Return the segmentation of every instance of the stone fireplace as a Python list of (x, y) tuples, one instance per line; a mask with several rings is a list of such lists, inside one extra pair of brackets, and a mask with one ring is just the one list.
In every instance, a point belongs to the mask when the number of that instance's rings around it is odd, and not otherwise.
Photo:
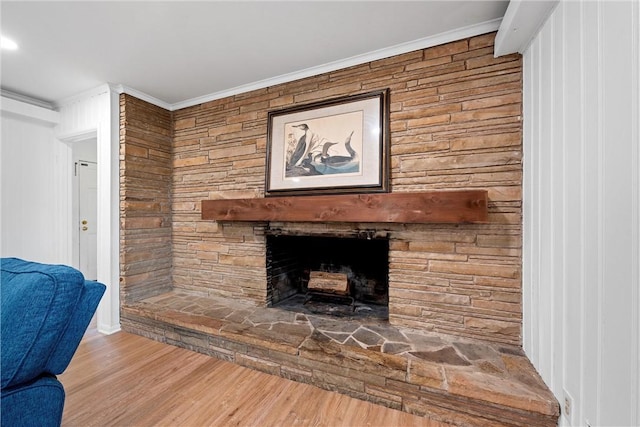
[[(342, 70), (169, 112), (126, 95), (122, 97), (122, 204), (121, 299), (124, 305), (174, 288), (241, 300), (259, 306), (267, 306), (289, 289), (268, 287), (267, 240), (273, 238), (272, 230), (281, 229), (292, 235), (354, 236), (374, 230), (377, 237), (388, 238), (388, 292), (389, 320), (391, 324), (513, 345), (521, 344), (521, 223), (522, 186), (521, 56), (492, 57), (493, 34), (487, 34)], [(393, 195), (435, 190), (486, 190), (489, 196), (487, 224), (394, 223), (318, 223), (269, 221), (245, 222), (202, 220), (201, 212), (203, 200), (264, 198), (267, 116), (271, 110), (382, 88), (389, 88), (390, 112), (390, 190)]]
[[(127, 95), (121, 95), (121, 316), (123, 329), (265, 371), (458, 425), (555, 425), (558, 405), (521, 352), (522, 182), (521, 56), (493, 57), (494, 34), (487, 34), (168, 112)], [(213, 221), (202, 218), (202, 200), (263, 199), (268, 111), (331, 98), (389, 88), (390, 97), (390, 193), (479, 189), (488, 192), (488, 220), (485, 224), (402, 223), (384, 224), (360, 222)], [(279, 309), (279, 305), (303, 293), (311, 270), (344, 273), (354, 284), (349, 292), (359, 304), (385, 307), (388, 319), (344, 319), (340, 325), (317, 314)], [(347, 255), (376, 252), (375, 261)], [(308, 246), (318, 246), (321, 256), (306, 254)], [(361, 267), (376, 263), (374, 271), (361, 272)], [(333, 258), (327, 255), (337, 247), (345, 248)], [(292, 261), (291, 250), (303, 260)]]

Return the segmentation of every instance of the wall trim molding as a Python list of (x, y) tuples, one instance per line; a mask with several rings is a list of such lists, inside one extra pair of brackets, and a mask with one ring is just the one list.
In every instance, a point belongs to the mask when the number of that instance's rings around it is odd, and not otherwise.
[(98, 133), (96, 128), (92, 128), (90, 129), (82, 130), (57, 134), (56, 138), (63, 142), (68, 143), (73, 143), (83, 141), (94, 138), (98, 139), (97, 138)]
[(49, 109), (19, 100), (13, 99), (5, 96), (4, 91), (0, 100), (0, 110), (2, 114), (39, 122), (49, 126), (56, 126), (60, 121), (60, 113)]
[(80, 93), (60, 100), (55, 102), (54, 105), (56, 109), (60, 109), (60, 108), (77, 102), (81, 102), (93, 97), (101, 95), (111, 90), (111, 84), (103, 84), (99, 86)]
[(35, 106), (50, 110), (54, 110), (54, 106), (52, 103), (25, 95), (4, 89), (0, 89), (1, 96), (5, 98), (11, 99)]

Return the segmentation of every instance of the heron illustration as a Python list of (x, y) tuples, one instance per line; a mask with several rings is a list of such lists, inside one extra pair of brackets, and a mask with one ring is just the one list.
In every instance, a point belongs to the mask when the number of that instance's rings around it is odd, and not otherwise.
[(297, 144), (291, 156), (288, 166), (289, 169), (300, 165), (310, 150), (309, 150), (313, 138), (313, 134), (306, 123), (297, 125), (293, 125), (293, 127), (300, 129), (305, 132), (299, 139)]

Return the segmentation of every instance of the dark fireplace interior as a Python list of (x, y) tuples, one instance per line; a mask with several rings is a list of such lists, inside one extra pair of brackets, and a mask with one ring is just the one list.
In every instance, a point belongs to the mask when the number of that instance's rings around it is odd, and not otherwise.
[[(271, 306), (288, 308), (304, 306), (308, 310), (325, 314), (347, 315), (360, 313), (382, 317), (388, 316), (388, 262), (389, 242), (388, 238), (374, 238), (369, 235), (360, 237), (292, 236), (286, 235), (267, 235), (267, 279)], [(347, 290), (341, 292), (317, 290), (315, 284), (311, 290), (310, 277), (321, 275), (343, 278), (347, 283)]]

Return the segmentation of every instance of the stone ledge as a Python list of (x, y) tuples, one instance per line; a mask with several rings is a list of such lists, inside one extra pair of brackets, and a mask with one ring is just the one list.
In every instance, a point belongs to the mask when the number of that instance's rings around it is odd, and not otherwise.
[(444, 335), (391, 326), (388, 322), (370, 319), (353, 321), (270, 308), (256, 307), (233, 300), (205, 297), (181, 291), (176, 291), (149, 298), (133, 305), (122, 307), (122, 323), (125, 330), (216, 357), (269, 373), (342, 393), (458, 426), (477, 425), (556, 426), (559, 415), (559, 405), (520, 348), (486, 343)]

